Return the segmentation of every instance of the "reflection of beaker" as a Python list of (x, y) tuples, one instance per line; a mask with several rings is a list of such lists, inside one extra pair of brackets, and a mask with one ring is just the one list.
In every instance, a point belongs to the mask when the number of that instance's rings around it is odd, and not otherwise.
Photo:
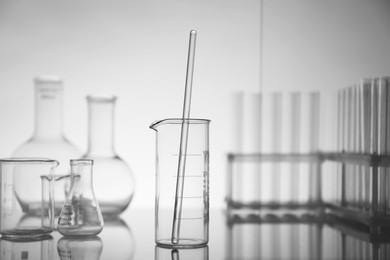
[[(43, 235), (52, 232), (53, 226), (52, 214), (53, 208), (52, 192), (50, 191), (42, 195), (41, 180), (40, 176), (43, 174), (53, 175), (58, 162), (54, 160), (46, 159), (20, 158), (13, 158), (9, 159), (1, 159), (0, 162), (1, 211), (0, 218), (0, 234), (8, 239), (38, 238)], [(42, 219), (38, 223), (34, 222), (20, 222), (19, 220), (26, 215), (32, 215)]]
[(99, 260), (103, 247), (103, 243), (100, 237), (95, 236), (93, 237), (74, 238), (68, 237), (64, 237), (59, 240), (57, 246), (58, 255), (60, 256), (61, 260), (68, 260), (72, 259), (83, 260)]
[(190, 248), (174, 249), (162, 248), (164, 247), (155, 246), (155, 260), (181, 260), (179, 259), (186, 260), (208, 260), (209, 258), (208, 246), (207, 245), (202, 247), (196, 248)]
[[(109, 220), (105, 221), (104, 225), (104, 229), (99, 235), (104, 242), (104, 249), (102, 252), (101, 259), (110, 259), (114, 257), (117, 260), (131, 260), (134, 256), (135, 244), (133, 235), (130, 229), (125, 222), (121, 219), (114, 220)], [(120, 241), (120, 243), (117, 242)]]
[(71, 160), (71, 185), (69, 194), (60, 214), (57, 227), (59, 232), (63, 235), (68, 236), (91, 236), (99, 234), (103, 228), (103, 220), (99, 205), (95, 197), (92, 181), (92, 169), (93, 161), (88, 159), (80, 159), (78, 160)]
[(81, 155), (81, 151), (68, 141), (63, 132), (63, 123), (62, 108), (63, 96), (62, 87), (63, 89), (62, 80), (56, 76), (45, 75), (34, 78), (35, 88), (35, 112), (34, 133), (31, 138), (16, 149), (12, 156), (15, 157), (45, 157), (54, 158), (60, 162), (57, 172), (67, 173), (69, 168), (67, 162), (71, 158), (77, 158)]
[(26, 259), (53, 260), (53, 240), (51, 236), (49, 236), (42, 240), (35, 240), (31, 241), (27, 240), (15, 241), (9, 241), (3, 238), (0, 239), (0, 260), (14, 260), (19, 259), (23, 260)]
[[(209, 207), (209, 126), (210, 120), (202, 119), (189, 119), (184, 123), (189, 124), (188, 131), (187, 150), (184, 157), (185, 163), (185, 172), (183, 176), (178, 176), (178, 171), (179, 149), (182, 123), (182, 119), (165, 119), (154, 123), (149, 127), (157, 132), (156, 145), (156, 180), (155, 241), (158, 245), (165, 246), (173, 246), (180, 247), (201, 246), (208, 243)], [(179, 199), (182, 205), (179, 210), (178, 220), (180, 225), (178, 229), (178, 243), (173, 243), (173, 225), (175, 206)], [(179, 194), (177, 190), (179, 183), (183, 186), (183, 193)]]

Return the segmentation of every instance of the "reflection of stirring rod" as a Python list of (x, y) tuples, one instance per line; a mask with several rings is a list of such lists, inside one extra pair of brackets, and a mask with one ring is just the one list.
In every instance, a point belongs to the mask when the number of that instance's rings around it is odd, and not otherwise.
[(180, 260), (179, 255), (179, 251), (177, 249), (173, 249), (171, 252), (171, 260)]
[(190, 31), (189, 47), (187, 64), (187, 68), (185, 88), (184, 102), (182, 118), (181, 133), (179, 153), (178, 166), (178, 170), (176, 184), (176, 189), (174, 211), (172, 233), (171, 242), (174, 244), (179, 244), (180, 222), (182, 207), (182, 200), (183, 195), (185, 170), (187, 147), (188, 133), (190, 113), (191, 94), (194, 63), (195, 53), (196, 33), (195, 29)]

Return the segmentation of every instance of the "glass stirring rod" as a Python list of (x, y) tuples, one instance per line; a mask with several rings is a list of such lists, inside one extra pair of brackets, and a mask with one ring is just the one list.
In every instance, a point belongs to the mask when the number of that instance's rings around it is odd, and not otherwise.
[(175, 200), (173, 221), (171, 242), (174, 244), (178, 244), (179, 242), (180, 226), (184, 185), (185, 170), (187, 149), (188, 133), (190, 113), (191, 97), (195, 54), (195, 50), (196, 36), (197, 32), (191, 29), (190, 34), (187, 67), (185, 87), (184, 102), (182, 118), (180, 146), (179, 151), (178, 170), (177, 174), (176, 187)]

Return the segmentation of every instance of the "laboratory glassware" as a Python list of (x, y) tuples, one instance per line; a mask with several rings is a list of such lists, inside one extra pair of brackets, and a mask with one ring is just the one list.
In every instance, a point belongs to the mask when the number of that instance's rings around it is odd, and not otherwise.
[(236, 143), (232, 152), (228, 154), (228, 174), (227, 201), (230, 214), (259, 214), (259, 210), (272, 211), (279, 209), (286, 209), (300, 213), (315, 213), (320, 203), (320, 190), (319, 123), (319, 106), (320, 96), (318, 92), (301, 92), (297, 91), (285, 93), (278, 92), (237, 93), (233, 95), (233, 103), (236, 125), (232, 126), (235, 131), (233, 139)]
[[(34, 239), (38, 239), (52, 232), (53, 228), (53, 194), (51, 189), (43, 193), (42, 192), (41, 178), (42, 174), (46, 175), (53, 176), (55, 168), (58, 166), (58, 162), (54, 160), (41, 158), (11, 158), (0, 160), (0, 167), (1, 195), (0, 233), (3, 237), (13, 240), (28, 238)], [(40, 220), (38, 221), (21, 221), (29, 217)]]
[(53, 242), (53, 238), (49, 235), (39, 240), (28, 240), (28, 239), (17, 241), (12, 241), (2, 238), (0, 240), (0, 260), (14, 260), (18, 259), (23, 260), (51, 260), (55, 259), (54, 257)]
[[(125, 221), (120, 218), (115, 219), (105, 220), (104, 225), (104, 232), (98, 235), (104, 242), (104, 249), (101, 255), (101, 259), (110, 259), (110, 257), (115, 256), (115, 260), (133, 260), (135, 253), (135, 237), (134, 237), (130, 227), (126, 223)], [(118, 248), (118, 241), (120, 241), (120, 244), (125, 246)], [(132, 223), (136, 223), (133, 218)], [(146, 223), (145, 220), (142, 225)]]
[[(103, 243), (100, 237), (96, 236), (90, 237), (64, 237), (59, 240), (57, 244), (57, 248), (58, 254), (61, 260), (77, 259), (78, 260), (99, 260), (103, 249)], [(111, 256), (116, 259), (115, 255)]]
[(93, 160), (87, 159), (70, 160), (71, 168), (71, 179), (70, 190), (65, 203), (62, 209), (58, 220), (58, 224), (57, 228), (60, 233), (65, 236), (91, 236), (99, 234), (103, 228), (103, 219), (98, 202), (95, 197), (93, 185)]
[[(188, 133), (186, 157), (185, 172), (185, 176), (178, 176), (178, 163), (181, 128), (183, 120), (171, 118), (157, 121), (149, 127), (156, 131), (156, 188), (155, 211), (155, 241), (157, 245), (168, 247), (193, 247), (208, 244), (209, 216), (209, 128), (210, 120), (206, 119), (185, 119), (188, 126)], [(176, 200), (181, 200), (182, 203), (180, 221), (179, 239), (178, 243), (173, 243), (172, 239), (175, 205)], [(176, 197), (177, 178), (183, 179), (183, 195)]]
[(70, 180), (71, 174), (61, 175), (56, 174), (52, 176), (50, 175), (41, 175), (42, 185), (42, 194), (48, 194), (50, 190), (53, 194), (54, 206), (54, 210), (53, 215), (54, 221), (53, 221), (55, 231), (57, 228), (58, 218), (60, 214), (62, 208), (66, 200), (69, 190), (70, 184)]
[(57, 76), (51, 75), (43, 75), (37, 77), (34, 79), (35, 91), (35, 110), (34, 131), (32, 137), (15, 150), (12, 156), (15, 157), (43, 157), (54, 158), (59, 161), (60, 164), (57, 170), (58, 173), (65, 174), (69, 171), (68, 162), (69, 158), (77, 158), (82, 155), (81, 151), (65, 137), (63, 130), (63, 80)]
[(94, 159), (94, 185), (96, 197), (99, 203), (103, 216), (108, 219), (117, 216), (125, 210), (129, 205), (134, 195), (135, 187), (134, 175), (128, 164), (120, 157), (116, 153), (114, 145), (114, 139), (115, 135), (114, 128), (114, 111), (117, 97), (109, 95), (91, 95), (87, 97), (89, 116), (89, 128), (88, 151), (82, 158)]
[(192, 260), (208, 260), (209, 258), (209, 249), (207, 245), (204, 246), (195, 248), (166, 248), (158, 246), (155, 246), (155, 260), (177, 260), (181, 259)]

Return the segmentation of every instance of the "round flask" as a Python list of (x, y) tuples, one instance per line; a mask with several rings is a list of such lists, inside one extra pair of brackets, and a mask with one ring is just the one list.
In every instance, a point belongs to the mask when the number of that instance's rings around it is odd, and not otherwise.
[(69, 170), (68, 162), (69, 158), (76, 158), (81, 156), (81, 151), (69, 141), (67, 139), (64, 135), (63, 130), (62, 104), (63, 100), (62, 94), (63, 88), (62, 80), (56, 76), (45, 75), (34, 78), (35, 92), (35, 113), (34, 132), (32, 137), (15, 150), (12, 156), (15, 157), (41, 157), (54, 158), (60, 162), (59, 166), (56, 171), (58, 174), (66, 174)]
[(89, 158), (94, 160), (94, 185), (96, 197), (99, 203), (103, 216), (107, 219), (116, 217), (126, 209), (130, 203), (133, 197), (135, 187), (134, 182), (134, 176), (132, 170), (126, 162), (116, 154), (114, 146), (114, 112), (116, 97), (108, 95), (92, 95), (87, 96), (89, 120), (89, 130), (88, 151), (82, 158)]

